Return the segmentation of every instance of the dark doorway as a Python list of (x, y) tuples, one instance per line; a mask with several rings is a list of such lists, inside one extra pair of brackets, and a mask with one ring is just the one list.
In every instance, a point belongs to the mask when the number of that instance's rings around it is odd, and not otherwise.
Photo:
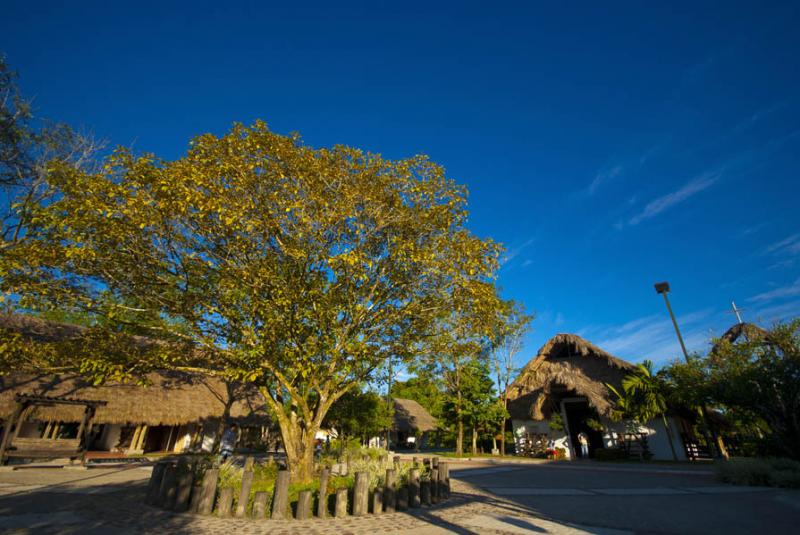
[(152, 452), (171, 451), (174, 447), (176, 441), (178, 437), (177, 426), (155, 426), (148, 429), (143, 450), (145, 453)]
[(589, 457), (593, 459), (595, 450), (603, 447), (603, 432), (591, 429), (588, 424), (588, 420), (593, 419), (599, 421), (599, 418), (595, 410), (590, 407), (587, 401), (569, 401), (564, 403), (570, 440), (577, 458), (580, 458), (580, 446), (578, 440), (579, 433), (584, 432), (587, 436), (589, 440)]

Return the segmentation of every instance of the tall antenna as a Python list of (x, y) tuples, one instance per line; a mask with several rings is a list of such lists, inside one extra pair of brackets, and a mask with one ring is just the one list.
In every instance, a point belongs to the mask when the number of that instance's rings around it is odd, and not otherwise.
[(740, 312), (744, 310), (744, 309), (737, 308), (737, 307), (734, 301), (731, 302), (732, 308), (732, 310), (736, 317), (739, 324), (743, 324), (744, 323), (741, 316)]

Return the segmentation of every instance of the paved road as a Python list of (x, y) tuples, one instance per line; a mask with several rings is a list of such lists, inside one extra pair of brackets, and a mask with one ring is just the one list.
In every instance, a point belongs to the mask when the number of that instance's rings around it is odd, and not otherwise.
[(322, 521), (255, 521), (169, 513), (141, 504), (149, 472), (148, 468), (73, 470), (60, 469), (0, 471), (0, 533), (91, 534), (184, 533), (188, 534), (229, 532), (340, 535), (383, 532), (422, 535), (489, 533), (504, 534), (536, 533), (621, 535), (625, 533), (757, 533), (769, 531), (792, 533), (800, 523), (800, 492), (721, 486), (707, 473), (569, 463), (553, 465), (530, 464), (496, 465), (472, 463), (452, 467), (454, 498), (441, 506), (412, 512)]
[(715, 481), (710, 471), (611, 465), (570, 463), (562, 465), (558, 464), (490, 466), (467, 465), (451, 470), (452, 475), (535, 512), (537, 516), (551, 520), (646, 533), (793, 533), (800, 527), (800, 491), (723, 485)]

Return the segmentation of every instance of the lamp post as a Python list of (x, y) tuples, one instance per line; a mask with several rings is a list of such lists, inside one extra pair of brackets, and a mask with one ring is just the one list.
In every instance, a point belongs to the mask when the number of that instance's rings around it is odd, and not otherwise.
[(689, 363), (689, 357), (681, 334), (668, 297), (670, 287), (668, 282), (661, 282), (654, 285), (656, 292), (663, 296), (669, 313), (681, 347), (684, 356), (687, 363)]
[[(710, 450), (712, 450), (712, 455), (721, 457), (727, 459), (728, 455), (721, 437), (715, 434), (709, 435), (710, 429), (708, 425), (707, 409), (704, 405), (699, 408), (699, 413), (704, 431), (706, 435), (706, 440)], [(668, 297), (670, 289), (669, 283), (665, 281), (654, 285), (656, 292), (663, 296), (686, 362), (689, 364), (690, 360), (687, 351)], [(716, 442), (716, 452), (712, 444), (712, 437)]]

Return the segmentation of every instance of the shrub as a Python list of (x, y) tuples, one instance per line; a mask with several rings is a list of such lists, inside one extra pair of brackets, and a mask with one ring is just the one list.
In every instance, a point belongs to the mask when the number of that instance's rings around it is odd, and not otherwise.
[(741, 458), (715, 464), (716, 475), (718, 479), (724, 482), (737, 485), (758, 486), (769, 486), (793, 488), (800, 488), (800, 462), (784, 458)]

